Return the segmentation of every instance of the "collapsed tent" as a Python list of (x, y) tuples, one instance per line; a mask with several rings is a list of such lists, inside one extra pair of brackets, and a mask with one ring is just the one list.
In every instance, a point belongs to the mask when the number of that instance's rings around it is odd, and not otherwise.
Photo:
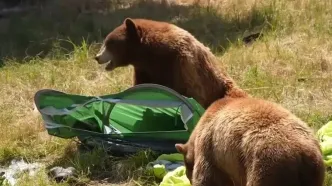
[(192, 131), (205, 110), (199, 103), (192, 98), (188, 98), (183, 96), (171, 89), (157, 84), (141, 84), (130, 88), (122, 92), (115, 94), (100, 96), (86, 96), (70, 94), (48, 89), (38, 91), (35, 95), (35, 103), (41, 115), (48, 133), (51, 135), (63, 138), (72, 138), (77, 137), (82, 143), (94, 146), (99, 145), (109, 148), (110, 151), (135, 152), (140, 149), (149, 149), (165, 153), (172, 153), (176, 152), (175, 143), (183, 143), (187, 141)]

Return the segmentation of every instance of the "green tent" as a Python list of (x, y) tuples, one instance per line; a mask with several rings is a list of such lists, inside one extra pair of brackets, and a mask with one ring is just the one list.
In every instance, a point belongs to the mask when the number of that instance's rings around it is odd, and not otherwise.
[(63, 138), (72, 138), (76, 137), (85, 144), (89, 144), (95, 146), (96, 144), (107, 143), (111, 150), (128, 151), (135, 151), (142, 148), (149, 148), (153, 150), (171, 153), (176, 151), (174, 144), (180, 142), (186, 142), (195, 126), (205, 110), (198, 102), (191, 98), (184, 97), (170, 88), (155, 84), (141, 84), (116, 94), (100, 96), (87, 96), (68, 94), (53, 90), (46, 89), (38, 91), (35, 95), (35, 103), (41, 115), (48, 133), (51, 135)]

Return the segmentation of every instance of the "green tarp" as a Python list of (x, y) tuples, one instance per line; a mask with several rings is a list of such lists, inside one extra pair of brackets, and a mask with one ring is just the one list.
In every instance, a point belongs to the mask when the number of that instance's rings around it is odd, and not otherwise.
[(152, 140), (182, 142), (188, 139), (193, 129), (205, 110), (193, 99), (182, 96), (173, 90), (163, 86), (154, 84), (141, 84), (128, 89), (120, 93), (100, 96), (85, 96), (65, 93), (47, 89), (38, 91), (35, 95), (35, 103), (39, 112), (42, 116), (46, 128), (49, 134), (63, 138), (69, 138), (78, 137), (81, 139), (87, 137), (96, 137), (112, 139), (141, 140), (151, 141)]

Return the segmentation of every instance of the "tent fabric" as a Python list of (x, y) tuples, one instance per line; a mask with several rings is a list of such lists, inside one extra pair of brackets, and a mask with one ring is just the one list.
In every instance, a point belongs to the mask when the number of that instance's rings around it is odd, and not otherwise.
[(167, 87), (155, 84), (140, 84), (118, 93), (100, 96), (86, 96), (66, 93), (49, 89), (40, 90), (35, 95), (35, 103), (41, 115), (47, 130), (49, 134), (63, 138), (70, 138), (77, 137), (83, 140), (97, 137), (109, 140), (112, 139), (121, 139), (132, 142), (138, 141), (146, 143), (150, 141), (159, 141), (161, 144), (167, 141), (171, 144), (177, 142), (185, 142), (189, 137), (191, 132), (202, 115), (205, 111), (201, 105), (194, 99), (185, 97)]
[[(166, 107), (164, 108), (171, 107), (180, 107), (181, 111), (181, 118), (184, 123), (185, 127), (187, 128), (186, 122), (187, 123), (193, 116), (193, 114), (187, 105), (182, 105), (184, 104), (178, 101), (177, 102), (173, 101), (152, 101), (132, 100), (110, 99), (97, 99), (93, 98), (93, 99), (86, 102), (82, 104), (74, 104), (69, 107), (74, 107), (74, 109), (70, 110), (66, 108), (61, 109), (57, 109), (52, 106), (48, 106), (43, 108), (43, 109), (38, 110), (44, 115), (42, 116), (49, 115), (47, 116), (64, 115), (68, 115), (86, 105), (90, 103), (98, 101), (102, 101), (112, 103), (122, 103), (134, 105), (138, 105), (150, 107), (157, 107), (161, 108)], [(53, 122), (47, 117), (44, 118), (44, 119), (46, 123), (46, 128), (47, 128), (68, 127), (64, 125), (63, 125)]]
[(317, 131), (317, 135), (319, 139), (320, 145), (321, 151), (322, 149), (323, 158), (325, 165), (329, 167), (332, 167), (332, 121), (330, 121), (324, 125)]
[(191, 185), (189, 180), (186, 176), (186, 168), (184, 165), (184, 158), (182, 154), (178, 153), (174, 153), (170, 154), (161, 154), (155, 161), (151, 162), (147, 165), (147, 169), (153, 173), (155, 177), (156, 177), (162, 180), (159, 186), (189, 186)]

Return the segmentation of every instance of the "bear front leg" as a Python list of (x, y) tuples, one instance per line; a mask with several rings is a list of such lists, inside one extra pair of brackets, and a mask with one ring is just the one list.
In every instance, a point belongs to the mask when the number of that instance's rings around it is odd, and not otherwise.
[(205, 160), (205, 158), (201, 157), (196, 160), (193, 171), (192, 184), (192, 186), (205, 186), (214, 185), (213, 180), (213, 174), (212, 176), (213, 171), (212, 166), (209, 162), (210, 161)]
[(152, 83), (151, 80), (147, 74), (148, 73), (143, 72), (143, 71), (136, 68), (134, 68), (133, 81), (133, 86), (140, 84), (148, 83)]
[(222, 171), (217, 169), (211, 162), (212, 161), (202, 156), (199, 156), (195, 161), (195, 163), (193, 171), (192, 186), (233, 186), (233, 184), (231, 180), (227, 174)]

